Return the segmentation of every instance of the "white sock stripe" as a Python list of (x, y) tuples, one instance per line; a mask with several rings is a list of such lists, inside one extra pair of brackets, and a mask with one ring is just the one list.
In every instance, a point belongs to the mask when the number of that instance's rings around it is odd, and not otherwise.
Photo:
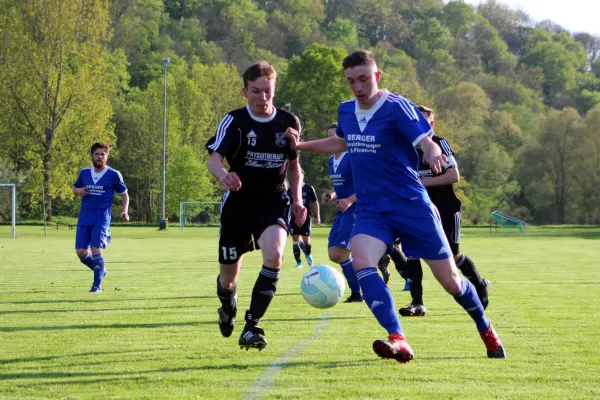
[(267, 270), (263, 268), (260, 272), (260, 274), (270, 278), (277, 279), (279, 278), (280, 272), (278, 271), (273, 271)]
[(362, 269), (356, 272), (357, 278), (360, 280), (374, 274), (378, 274), (377, 269), (372, 267), (370, 267), (368, 268)]
[(217, 130), (217, 134), (215, 139), (215, 143), (208, 147), (212, 150), (216, 150), (222, 141), (225, 135), (227, 129), (233, 120), (233, 118), (231, 115), (227, 114), (220, 123), (218, 128)]
[(342, 262), (342, 263), (339, 264), (343, 267), (353, 264), (352, 263), (352, 258), (351, 258), (347, 260)]

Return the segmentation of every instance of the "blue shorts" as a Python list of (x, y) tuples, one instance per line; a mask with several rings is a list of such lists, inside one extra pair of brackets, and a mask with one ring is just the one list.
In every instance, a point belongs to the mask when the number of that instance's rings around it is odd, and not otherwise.
[(418, 200), (399, 207), (399, 211), (375, 212), (358, 208), (356, 216), (352, 235), (364, 234), (381, 240), (388, 246), (392, 245), (397, 238), (402, 244), (402, 249), (406, 256), (412, 258), (419, 258), (427, 260), (440, 260), (452, 257), (452, 253), (442, 226), (438, 212), (434, 205), (425, 201)]
[(333, 222), (329, 236), (328, 243), (328, 247), (341, 247), (350, 250), (350, 241), (354, 224), (355, 217), (354, 214), (354, 210), (348, 210), (346, 211), (337, 213)]
[(78, 249), (85, 249), (89, 247), (95, 247), (105, 249), (111, 241), (110, 227), (107, 225), (77, 225), (75, 248)]

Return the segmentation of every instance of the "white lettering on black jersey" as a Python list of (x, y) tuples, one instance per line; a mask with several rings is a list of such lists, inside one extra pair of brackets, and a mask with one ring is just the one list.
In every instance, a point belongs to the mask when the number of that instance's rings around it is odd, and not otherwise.
[(295, 117), (284, 110), (276, 108), (273, 116), (266, 118), (259, 118), (252, 115), (248, 106), (227, 113), (221, 122), (214, 137), (207, 142), (206, 147), (210, 154), (215, 151), (224, 157), (229, 165), (229, 171), (237, 173), (242, 183), (241, 192), (285, 192), (284, 183), (289, 161), (297, 158), (297, 152), (291, 149), (284, 133), (288, 127), (298, 129)]
[[(461, 208), (461, 202), (455, 194), (452, 183), (448, 185), (434, 186), (426, 187), (431, 200), (440, 212), (458, 212)], [(445, 173), (447, 169), (458, 167), (454, 157), (454, 153), (449, 144), (445, 139), (436, 135), (432, 135), (432, 140), (439, 145), (442, 151), (448, 158), (448, 162), (444, 164), (441, 174), (434, 174), (429, 164), (425, 161), (423, 153), (420, 148), (417, 148), (419, 159), (419, 163), (418, 172), (421, 179), (428, 179)]]

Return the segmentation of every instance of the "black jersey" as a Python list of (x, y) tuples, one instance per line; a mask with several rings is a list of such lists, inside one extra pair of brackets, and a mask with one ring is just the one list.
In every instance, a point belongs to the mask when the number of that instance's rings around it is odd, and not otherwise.
[[(441, 213), (446, 212), (454, 213), (461, 210), (461, 202), (454, 191), (452, 183), (447, 185), (431, 186), (426, 188), (432, 201)], [(444, 165), (441, 174), (434, 174), (430, 166), (424, 159), (423, 153), (420, 148), (417, 148), (419, 159), (419, 175), (421, 179), (425, 179), (444, 174), (447, 169), (457, 167), (453, 152), (448, 142), (443, 138), (433, 134), (432, 140), (439, 145), (443, 153), (448, 157), (448, 162)]]
[(298, 129), (295, 117), (284, 110), (277, 108), (272, 116), (267, 118), (256, 117), (251, 112), (249, 106), (242, 108), (227, 113), (219, 125), (216, 134), (207, 142), (206, 147), (210, 154), (215, 151), (224, 157), (229, 165), (229, 171), (236, 173), (242, 182), (241, 193), (285, 193), (285, 178), (288, 166), (288, 160), (295, 160), (299, 154), (294, 150), (292, 150), (285, 136), (285, 132), (288, 127)]
[[(311, 210), (310, 205), (317, 201), (317, 195), (314, 187), (308, 184), (304, 183), (301, 189), (302, 195), (303, 204), (307, 211), (307, 220), (311, 215)], [(288, 191), (288, 195), (290, 199), (290, 202), (293, 202), (293, 196), (290, 188)]]

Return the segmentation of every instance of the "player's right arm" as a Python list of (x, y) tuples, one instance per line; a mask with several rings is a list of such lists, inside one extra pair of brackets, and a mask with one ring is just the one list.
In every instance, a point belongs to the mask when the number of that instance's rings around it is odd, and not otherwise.
[(285, 134), (290, 142), (291, 148), (300, 151), (306, 151), (316, 153), (338, 153), (345, 152), (347, 149), (346, 144), (344, 140), (333, 136), (325, 139), (323, 139), (305, 142), (300, 142), (298, 133), (288, 130)]
[(216, 177), (223, 186), (228, 190), (237, 191), (241, 190), (242, 182), (235, 172), (229, 172), (225, 167), (223, 160), (224, 156), (228, 153), (229, 149), (235, 145), (236, 139), (239, 146), (239, 136), (235, 130), (234, 117), (230, 114), (226, 114), (217, 129), (215, 136), (210, 139), (206, 145), (206, 147), (210, 155), (208, 163), (208, 168), (212, 175)]
[(356, 194), (352, 194), (352, 195), (346, 198), (342, 199), (338, 199), (336, 207), (339, 211), (343, 212), (347, 210), (352, 204), (356, 202), (357, 199)]
[(83, 181), (82, 174), (82, 170), (80, 170), (76, 181), (73, 185), (72, 188), (72, 192), (76, 195), (82, 197), (86, 196), (88, 193), (87, 194), (87, 189), (84, 184)]
[(331, 190), (330, 192), (325, 192), (322, 197), (322, 203), (327, 203), (337, 197), (335, 190)]

